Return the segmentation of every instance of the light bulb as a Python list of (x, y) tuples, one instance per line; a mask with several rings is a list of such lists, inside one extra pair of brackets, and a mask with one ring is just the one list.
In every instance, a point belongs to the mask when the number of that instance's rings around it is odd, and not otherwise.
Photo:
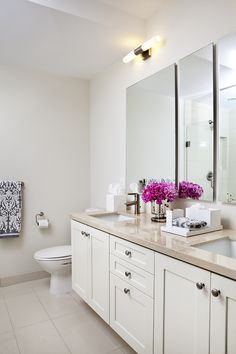
[(127, 63), (133, 60), (136, 56), (134, 53), (134, 51), (132, 51), (126, 55), (123, 59), (123, 62), (126, 63)]
[(145, 51), (151, 48), (156, 44), (161, 42), (162, 39), (161, 38), (158, 34), (157, 36), (153, 37), (150, 39), (144, 42), (141, 46), (142, 50)]

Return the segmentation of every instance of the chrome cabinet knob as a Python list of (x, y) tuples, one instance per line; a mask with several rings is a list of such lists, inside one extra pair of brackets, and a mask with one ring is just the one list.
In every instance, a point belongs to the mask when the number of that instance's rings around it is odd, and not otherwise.
[(220, 290), (216, 289), (212, 289), (211, 292), (211, 293), (214, 297), (218, 297), (220, 294), (221, 293)]
[(124, 288), (124, 293), (126, 294), (130, 294), (130, 289), (126, 288)]
[(126, 256), (131, 257), (131, 251), (126, 250), (125, 253)]
[(84, 231), (81, 231), (81, 235), (82, 235), (86, 237), (90, 237), (90, 234)]
[(131, 272), (125, 271), (125, 276), (127, 277), (131, 277)]
[(201, 282), (197, 282), (196, 285), (197, 289), (202, 290), (205, 286), (205, 284)]

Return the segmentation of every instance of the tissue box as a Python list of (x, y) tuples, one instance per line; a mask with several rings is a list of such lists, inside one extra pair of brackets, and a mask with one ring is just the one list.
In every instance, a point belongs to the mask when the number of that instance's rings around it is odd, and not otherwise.
[(167, 216), (166, 223), (166, 227), (168, 228), (172, 228), (172, 223), (175, 218), (184, 217), (184, 210), (182, 209), (176, 209), (172, 210), (167, 210), (166, 213), (166, 218)]
[(211, 227), (220, 226), (221, 224), (221, 219), (220, 210), (211, 208), (207, 209), (206, 208), (188, 207), (190, 208), (186, 208), (186, 217), (189, 217), (190, 219), (194, 219), (206, 221), (207, 222), (207, 226)]
[(126, 195), (119, 195), (107, 194), (106, 197), (106, 210), (112, 212), (121, 211), (125, 211), (126, 207), (125, 206), (126, 199)]

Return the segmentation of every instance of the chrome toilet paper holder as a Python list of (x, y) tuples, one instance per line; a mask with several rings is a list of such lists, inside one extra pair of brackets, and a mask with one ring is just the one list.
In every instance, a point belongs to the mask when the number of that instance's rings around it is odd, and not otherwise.
[(35, 218), (37, 226), (39, 226), (39, 218), (40, 220), (43, 216), (44, 218), (44, 214), (45, 213), (41, 212), (37, 214), (36, 213)]

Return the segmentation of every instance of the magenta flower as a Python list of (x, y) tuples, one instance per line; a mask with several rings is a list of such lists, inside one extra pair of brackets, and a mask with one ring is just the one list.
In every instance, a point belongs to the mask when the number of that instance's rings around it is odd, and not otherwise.
[(172, 202), (177, 196), (177, 191), (176, 186), (174, 183), (170, 182), (152, 182), (145, 187), (143, 192), (142, 195), (142, 199), (145, 203), (153, 201), (160, 205), (164, 201), (168, 202)]
[(202, 187), (199, 185), (191, 182), (185, 181), (183, 181), (179, 183), (179, 198), (185, 198), (183, 199), (189, 198), (197, 200), (202, 196), (203, 192), (204, 192)]

